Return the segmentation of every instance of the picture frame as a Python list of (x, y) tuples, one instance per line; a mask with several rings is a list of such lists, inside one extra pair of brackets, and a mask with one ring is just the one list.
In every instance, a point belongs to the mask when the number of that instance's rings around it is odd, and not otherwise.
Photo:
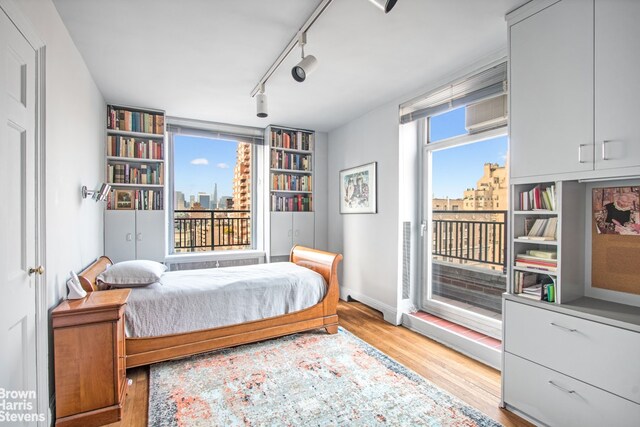
[(134, 190), (123, 190), (117, 189), (119, 190), (115, 190), (115, 196), (114, 194), (115, 204), (115, 210), (134, 210)]
[(341, 170), (339, 176), (340, 214), (377, 213), (377, 162), (374, 162), (347, 169)]

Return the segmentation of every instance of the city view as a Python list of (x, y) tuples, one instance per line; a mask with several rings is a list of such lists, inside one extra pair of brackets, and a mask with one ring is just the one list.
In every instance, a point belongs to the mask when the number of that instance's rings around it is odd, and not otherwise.
[(174, 172), (175, 176), (174, 201), (174, 248), (177, 253), (219, 250), (232, 250), (245, 249), (251, 247), (251, 144), (243, 142), (179, 135), (174, 136)]

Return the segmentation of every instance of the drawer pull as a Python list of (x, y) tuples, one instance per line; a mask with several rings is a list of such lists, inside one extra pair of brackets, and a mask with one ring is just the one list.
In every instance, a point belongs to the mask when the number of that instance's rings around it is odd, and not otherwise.
[(570, 328), (559, 325), (553, 322), (549, 323), (553, 326), (554, 326), (569, 332), (577, 332), (577, 329)]
[(576, 393), (575, 390), (570, 390), (558, 385), (551, 380), (549, 380), (548, 383), (562, 391), (566, 393), (571, 394)]

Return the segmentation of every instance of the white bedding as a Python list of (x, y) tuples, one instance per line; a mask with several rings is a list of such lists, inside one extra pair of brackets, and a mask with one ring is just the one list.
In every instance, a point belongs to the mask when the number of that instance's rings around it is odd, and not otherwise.
[(159, 282), (146, 287), (133, 289), (127, 303), (125, 320), (127, 337), (152, 337), (226, 326), (276, 316), (301, 310), (312, 306), (321, 301), (326, 292), (326, 282), (320, 274), (292, 263), (286, 262), (235, 267), (167, 272), (163, 274)]

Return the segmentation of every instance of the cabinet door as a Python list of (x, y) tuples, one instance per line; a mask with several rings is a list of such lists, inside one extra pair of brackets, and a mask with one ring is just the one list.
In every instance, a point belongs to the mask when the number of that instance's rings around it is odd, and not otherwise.
[(145, 211), (141, 210), (136, 212), (136, 259), (142, 259), (151, 260), (159, 262), (164, 262), (165, 254), (165, 218), (164, 211), (157, 210)]
[(114, 263), (128, 260), (132, 260), (136, 258), (135, 236), (135, 211), (131, 210), (105, 210), (105, 234), (104, 238), (105, 244), (105, 255), (109, 257)]
[(521, 177), (593, 170), (593, 2), (583, 0), (563, 0), (515, 24), (510, 27), (510, 139), (511, 177)]
[(271, 212), (270, 239), (271, 256), (281, 256), (288, 255), (290, 252), (292, 247), (293, 237), (292, 223), (293, 221), (291, 212)]
[(636, 0), (596, 0), (595, 17), (595, 133), (596, 151), (595, 156), (597, 169), (606, 169), (635, 166), (640, 166), (640, 132), (638, 128), (637, 121), (640, 116), (640, 80), (638, 76), (640, 65), (640, 50), (637, 45), (640, 38), (640, 3)]
[(295, 212), (293, 215), (293, 245), (300, 245), (311, 248), (314, 248), (315, 238), (315, 216), (313, 212)]

